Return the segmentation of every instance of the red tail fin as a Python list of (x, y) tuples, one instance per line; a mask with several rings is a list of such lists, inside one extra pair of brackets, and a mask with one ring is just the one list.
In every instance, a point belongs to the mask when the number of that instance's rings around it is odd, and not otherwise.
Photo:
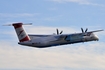
[(24, 30), (22, 26), (24, 24), (22, 23), (15, 23), (11, 24), (13, 25), (17, 34), (18, 38), (20, 42), (29, 41), (31, 39), (29, 37)]

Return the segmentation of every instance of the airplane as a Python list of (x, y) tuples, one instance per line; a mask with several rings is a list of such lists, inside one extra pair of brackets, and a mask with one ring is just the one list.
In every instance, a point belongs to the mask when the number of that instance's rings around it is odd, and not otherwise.
[(24, 24), (20, 22), (19, 23), (15, 23), (6, 25), (7, 26), (13, 26), (16, 32), (17, 36), (19, 40), (18, 44), (26, 46), (34, 47), (39, 48), (45, 48), (49, 47), (62, 45), (71, 44), (79, 43), (84, 42), (94, 41), (98, 41), (99, 40), (98, 36), (93, 33), (95, 32), (99, 32), (104, 30), (99, 30), (87, 32), (88, 30), (88, 28), (86, 28), (85, 32), (82, 27), (81, 29), (82, 33), (78, 33), (68, 34), (62, 34), (63, 32), (62, 30), (60, 33), (58, 29), (55, 30), (57, 30), (57, 34), (47, 35), (36, 35), (26, 34), (26, 33), (22, 25), (31, 25), (31, 23), (25, 24)]

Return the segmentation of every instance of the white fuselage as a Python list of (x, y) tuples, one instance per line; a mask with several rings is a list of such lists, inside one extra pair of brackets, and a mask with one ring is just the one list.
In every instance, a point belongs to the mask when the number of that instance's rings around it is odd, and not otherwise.
[(46, 36), (42, 35), (43, 36), (39, 35), (40, 36), (36, 35), (30, 36), (30, 39), (32, 36), (32, 39), (28, 41), (22, 42), (17, 43), (19, 44), (29, 46), (41, 48), (47, 47), (60, 45), (69, 44), (77, 43), (81, 42), (94, 41), (98, 40), (98, 37), (92, 33), (90, 33), (92, 34), (88, 36), (84, 36), (83, 33), (79, 33), (75, 34), (71, 34), (57, 35), (44, 35)]

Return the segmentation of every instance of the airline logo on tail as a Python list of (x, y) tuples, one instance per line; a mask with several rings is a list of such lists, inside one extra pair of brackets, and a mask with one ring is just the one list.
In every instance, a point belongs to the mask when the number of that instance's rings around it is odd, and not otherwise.
[(15, 23), (11, 25), (14, 26), (16, 32), (19, 40), (20, 42), (29, 41), (31, 39), (29, 37), (24, 30), (22, 26), (24, 24), (22, 23)]

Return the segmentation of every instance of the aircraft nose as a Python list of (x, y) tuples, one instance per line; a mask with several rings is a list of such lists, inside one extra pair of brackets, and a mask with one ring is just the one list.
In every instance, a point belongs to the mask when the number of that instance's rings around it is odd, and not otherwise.
[(94, 38), (97, 42), (99, 39), (97, 35), (94, 35)]

